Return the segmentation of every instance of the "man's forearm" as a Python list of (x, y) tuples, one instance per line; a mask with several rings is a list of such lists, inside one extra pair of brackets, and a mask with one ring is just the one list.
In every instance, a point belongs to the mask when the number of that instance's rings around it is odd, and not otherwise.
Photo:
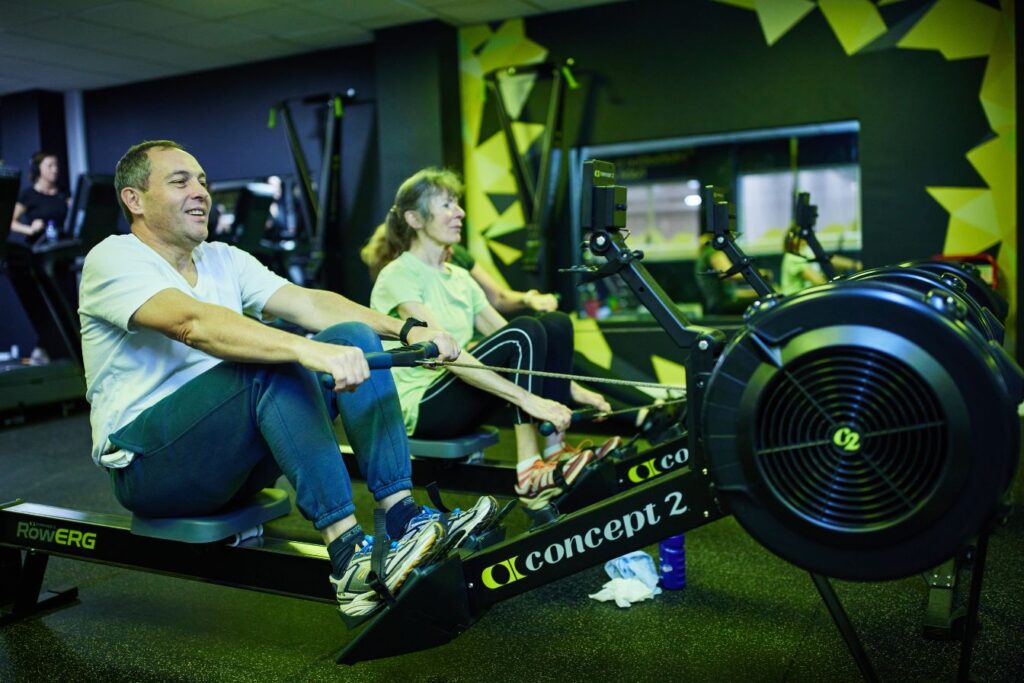
[(200, 306), (186, 323), (177, 328), (174, 337), (185, 344), (221, 359), (246, 362), (293, 362), (299, 360), (302, 346), (311, 342), (304, 337), (267, 326), (227, 308), (210, 304)]

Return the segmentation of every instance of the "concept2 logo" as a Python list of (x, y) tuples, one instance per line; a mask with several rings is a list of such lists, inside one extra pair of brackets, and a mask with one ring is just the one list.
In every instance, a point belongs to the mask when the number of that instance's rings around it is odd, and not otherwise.
[(847, 452), (853, 453), (859, 451), (861, 438), (859, 432), (849, 427), (844, 426), (836, 430), (832, 439), (834, 445)]
[[(656, 526), (666, 517), (657, 511), (655, 503), (650, 503), (640, 509), (629, 511), (621, 516), (609, 520), (602, 526), (596, 526), (548, 545), (541, 550), (531, 551), (521, 558), (516, 555), (484, 568), (481, 572), (481, 583), (488, 589), (499, 589), (521, 580), (549, 565), (554, 565), (597, 548), (607, 542), (613, 543), (622, 540), (627, 540), (645, 528)], [(683, 494), (672, 490), (663, 501), (668, 504), (667, 517), (682, 515), (690, 511), (689, 506), (683, 503)]]
[(19, 521), (16, 528), (15, 537), (33, 541), (38, 541), (72, 547), (76, 547), (91, 550), (95, 549), (96, 539), (96, 534), (91, 532), (84, 532), (74, 529), (62, 528), (47, 524), (38, 524), (34, 522)]
[(525, 577), (516, 566), (518, 556), (514, 556), (506, 560), (485, 568), (481, 575), (481, 581), (488, 589), (495, 589), (519, 580)]
[(689, 453), (687, 448), (683, 447), (671, 453), (648, 459), (629, 468), (627, 476), (630, 482), (637, 484), (652, 479), (680, 466), (686, 465), (689, 461)]

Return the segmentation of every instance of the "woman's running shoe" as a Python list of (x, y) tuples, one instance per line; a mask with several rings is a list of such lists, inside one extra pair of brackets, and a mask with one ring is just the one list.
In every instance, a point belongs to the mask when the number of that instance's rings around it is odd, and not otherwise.
[(617, 448), (622, 444), (622, 439), (618, 436), (613, 436), (607, 440), (599, 447), (595, 449), (591, 448), (591, 444), (590, 440), (585, 440), (575, 447), (566, 442), (562, 443), (561, 449), (543, 457), (546, 462), (565, 462), (582, 452), (589, 450), (593, 451), (593, 461), (599, 461)]
[(541, 509), (556, 497), (572, 486), (586, 467), (594, 458), (594, 452), (588, 449), (570, 455), (563, 463), (554, 458), (550, 460), (538, 459), (529, 469), (519, 472), (515, 492), (524, 506), (532, 510)]

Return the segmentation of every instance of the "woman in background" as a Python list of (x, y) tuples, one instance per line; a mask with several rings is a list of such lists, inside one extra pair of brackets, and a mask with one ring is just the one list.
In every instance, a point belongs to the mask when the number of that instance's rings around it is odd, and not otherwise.
[[(47, 151), (39, 151), (30, 158), (30, 185), (19, 194), (15, 205), (8, 242), (11, 246), (8, 256), (8, 275), (37, 336), (29, 361), (36, 366), (49, 363), (51, 352), (60, 346), (61, 333), (53, 316), (42, 302), (38, 285), (31, 274), (33, 257), (32, 252), (33, 245), (43, 239), (49, 225), (58, 230), (63, 229), (70, 199), (59, 189), (60, 167), (57, 155)], [(67, 324), (78, 326), (72, 303), (66, 318)], [(65, 288), (74, 287), (75, 283), (61, 283)]]
[[(819, 263), (815, 261), (815, 257), (806, 240), (801, 236), (799, 226), (794, 226), (787, 233), (784, 239), (784, 252), (780, 269), (780, 289), (782, 294), (792, 294), (808, 287), (823, 284), (827, 281)], [(834, 254), (830, 259), (832, 265), (838, 272), (851, 272), (860, 270), (864, 267), (861, 261)]]
[(59, 230), (64, 226), (70, 198), (59, 190), (58, 184), (60, 173), (59, 161), (56, 155), (46, 151), (40, 151), (32, 156), (30, 163), (30, 175), (31, 185), (23, 190), (17, 199), (11, 225), (11, 240), (25, 244), (32, 244), (42, 238), (47, 225), (51, 224)]

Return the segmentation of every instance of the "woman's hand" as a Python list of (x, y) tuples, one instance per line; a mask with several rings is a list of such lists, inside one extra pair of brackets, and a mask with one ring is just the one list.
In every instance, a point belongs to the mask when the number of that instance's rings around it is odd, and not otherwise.
[(432, 342), (438, 347), (438, 360), (455, 361), (461, 353), (461, 346), (451, 334), (443, 330), (433, 329), (429, 327), (417, 327), (411, 328), (407, 334), (407, 338), (410, 344), (425, 342)]
[(572, 398), (575, 402), (583, 405), (590, 406), (602, 413), (607, 413), (612, 411), (612, 407), (609, 403), (602, 395), (584, 388), (575, 382), (570, 383), (570, 390)]
[(568, 429), (572, 418), (572, 411), (563, 404), (527, 392), (525, 398), (518, 404), (520, 408), (538, 421), (547, 421), (553, 424), (557, 432), (562, 433)]
[(522, 300), (524, 305), (537, 312), (552, 312), (557, 310), (558, 306), (558, 300), (553, 294), (547, 293), (542, 293), (535, 289), (532, 289), (524, 293)]

